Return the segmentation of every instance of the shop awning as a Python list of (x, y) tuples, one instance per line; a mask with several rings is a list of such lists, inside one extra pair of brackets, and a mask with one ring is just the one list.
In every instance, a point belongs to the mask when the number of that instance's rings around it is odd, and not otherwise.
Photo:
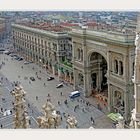
[(119, 117), (122, 117), (122, 115), (118, 113), (111, 113), (107, 115), (110, 119), (114, 121), (117, 121), (121, 118)]

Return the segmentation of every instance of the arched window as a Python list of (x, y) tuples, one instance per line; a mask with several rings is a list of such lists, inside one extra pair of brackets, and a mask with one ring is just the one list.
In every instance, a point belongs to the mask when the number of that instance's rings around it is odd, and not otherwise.
[(78, 61), (80, 58), (80, 49), (78, 47)]
[(83, 61), (83, 50), (81, 48), (81, 61)]
[(114, 63), (115, 67), (114, 69), (115, 73), (118, 73), (118, 61), (115, 59)]
[(84, 78), (82, 74), (80, 72), (78, 76), (79, 82), (80, 87), (81, 86), (84, 85)]
[(133, 67), (132, 70), (132, 75), (134, 75), (134, 72), (135, 68), (134, 70), (135, 65), (134, 61), (132, 67)]
[(119, 74), (122, 75), (123, 75), (123, 62), (121, 61), (119, 61)]

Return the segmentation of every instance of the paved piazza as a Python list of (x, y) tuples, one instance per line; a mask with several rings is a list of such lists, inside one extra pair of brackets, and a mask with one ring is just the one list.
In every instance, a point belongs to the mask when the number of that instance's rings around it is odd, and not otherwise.
[[(23, 65), (24, 61), (20, 61), (14, 60), (9, 56), (4, 54), (0, 54), (0, 65), (4, 60), (5, 64), (2, 68), (1, 67), (0, 74), (1, 78), (2, 76), (7, 77), (8, 81), (11, 81), (7, 83), (6, 83), (0, 87), (0, 94), (1, 92), (0, 98), (5, 97), (6, 99), (6, 103), (0, 102), (0, 107), (2, 107), (8, 109), (12, 108), (12, 106), (10, 102), (14, 100), (9, 91), (13, 90), (12, 89), (11, 82), (18, 81), (20, 81), (23, 88), (26, 92), (26, 98), (30, 103), (32, 105), (32, 109), (39, 113), (36, 115), (31, 115), (31, 119), (33, 123), (34, 124), (30, 127), (33, 128), (38, 128), (36, 122), (36, 117), (40, 115), (43, 110), (42, 111), (42, 106), (45, 102), (49, 98), (54, 106), (55, 105), (56, 110), (61, 111), (61, 115), (65, 111), (66, 115), (75, 116), (78, 122), (77, 128), (88, 128), (92, 127), (96, 128), (113, 128), (111, 120), (102, 112), (95, 107), (94, 105), (94, 101), (90, 98), (84, 98), (83, 94), (81, 97), (80, 97), (71, 101), (68, 96), (71, 91), (73, 91), (73, 89), (72, 85), (64, 85), (64, 87), (57, 89), (55, 85), (59, 84), (59, 79), (55, 76), (55, 80), (49, 81), (47, 81), (47, 77), (51, 76), (52, 75), (46, 72), (46, 71), (35, 64), (33, 64)], [(3, 128), (13, 128), (12, 123), (12, 119), (13, 115), (5, 117), (4, 118), (1, 113), (0, 118), (0, 123), (4, 125), (5, 127)], [(62, 116), (62, 120), (63, 120), (60, 127), (58, 128), (66, 128), (66, 120), (63, 115)], [(31, 82), (30, 84), (28, 79), (24, 79), (25, 75), (28, 78), (32, 76), (35, 77), (35, 81), (29, 81)], [(91, 119), (92, 116), (95, 120), (95, 124), (92, 126)], [(74, 111), (74, 107), (78, 104), (80, 108)], [(41, 78), (41, 80), (37, 79), (36, 75), (36, 71)], [(64, 102), (67, 98), (68, 102), (68, 106), (65, 105)], [(89, 101), (91, 105), (87, 106), (85, 101)], [(5, 123), (8, 119), (9, 124), (6, 125)], [(36, 96), (38, 96), (39, 100), (36, 100)], [(58, 101), (60, 101), (60, 105), (58, 105)], [(63, 95), (61, 96), (60, 92), (61, 93), (62, 91)], [(81, 109), (85, 108), (85, 110), (84, 111)], [(46, 86), (43, 86), (45, 82)], [(48, 94), (50, 94), (50, 97), (48, 97)], [(23, 69), (20, 67), (23, 66)], [(41, 69), (41, 74), (40, 72)]]

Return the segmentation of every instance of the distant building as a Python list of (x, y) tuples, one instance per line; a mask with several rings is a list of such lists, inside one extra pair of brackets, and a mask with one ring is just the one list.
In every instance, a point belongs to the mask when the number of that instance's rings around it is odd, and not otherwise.
[(1, 18), (0, 19), (0, 42), (4, 39), (5, 35), (5, 27), (6, 27), (5, 23), (5, 19)]
[(73, 54), (73, 62), (74, 84), (74, 89), (79, 90), (87, 97), (93, 96), (98, 99), (98, 103), (106, 105), (103, 107), (107, 107), (110, 112), (117, 112), (124, 116), (125, 120), (129, 120), (131, 115), (132, 106), (134, 105), (134, 101), (133, 97), (134, 91), (133, 89), (134, 87), (131, 79), (134, 74), (134, 68), (135, 50), (134, 41), (135, 35), (133, 34), (126, 35), (122, 33), (109, 32), (93, 30), (88, 30), (85, 28), (81, 29), (74, 29), (69, 33), (72, 38), (73, 50), (72, 56)]

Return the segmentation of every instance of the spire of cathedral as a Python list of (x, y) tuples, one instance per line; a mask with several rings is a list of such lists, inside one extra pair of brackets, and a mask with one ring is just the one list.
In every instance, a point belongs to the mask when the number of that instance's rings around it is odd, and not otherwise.
[(130, 127), (135, 129), (140, 128), (140, 13), (138, 13), (137, 24), (136, 32), (135, 45), (136, 46), (135, 53), (135, 62), (134, 77), (133, 81), (134, 83), (134, 91), (135, 107), (132, 112), (132, 116), (131, 120)]

